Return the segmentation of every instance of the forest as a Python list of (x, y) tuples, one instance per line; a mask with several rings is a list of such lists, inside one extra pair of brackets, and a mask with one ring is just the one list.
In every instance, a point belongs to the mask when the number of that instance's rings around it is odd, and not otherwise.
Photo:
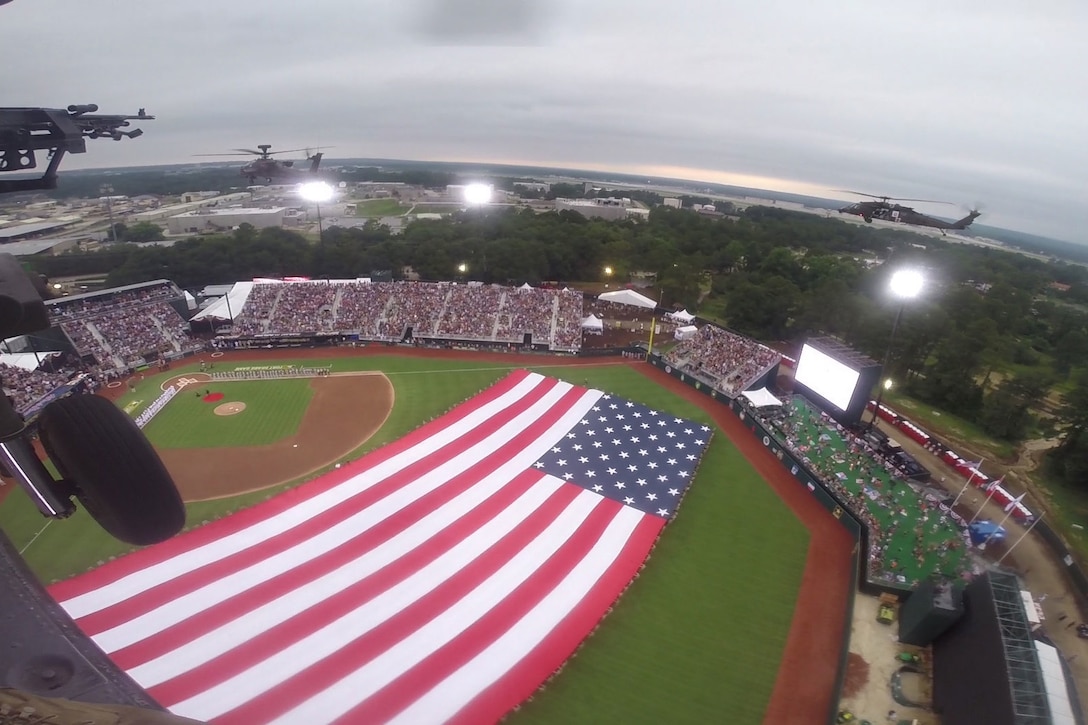
[(50, 277), (108, 271), (111, 286), (168, 277), (189, 290), (261, 276), (357, 277), (388, 270), (399, 277), (408, 266), (426, 280), (468, 279), (502, 283), (625, 281), (634, 272), (656, 273), (662, 305), (687, 309), (759, 340), (795, 346), (811, 335), (833, 334), (879, 361), (884, 359), (898, 305), (887, 295), (889, 271), (905, 266), (922, 269), (927, 284), (921, 297), (905, 304), (886, 372), (906, 393), (977, 424), (993, 438), (1014, 442), (1061, 427), (1065, 443), (1050, 457), (1056, 475), (1066, 480), (1085, 480), (1088, 466), (1088, 269), (1077, 265), (1043, 261), (989, 248), (954, 243), (901, 230), (875, 229), (828, 218), (767, 207), (750, 207), (736, 217), (709, 217), (688, 211), (656, 206), (646, 222), (589, 220), (573, 212), (538, 214), (528, 210), (479, 210), (440, 220), (417, 220), (397, 236), (375, 222), (361, 228), (328, 228), (319, 243), (278, 227), (258, 231), (245, 225), (230, 234), (192, 238), (167, 247), (120, 244), (95, 253), (78, 253), (32, 260), (38, 271)]

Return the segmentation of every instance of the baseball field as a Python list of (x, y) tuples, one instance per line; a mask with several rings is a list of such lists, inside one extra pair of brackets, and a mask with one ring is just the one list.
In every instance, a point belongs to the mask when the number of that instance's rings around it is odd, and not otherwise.
[[(542, 357), (433, 354), (392, 355), (374, 351), (305, 351), (290, 359), (285, 351), (235, 352), (210, 360), (213, 372), (302, 364), (330, 369), (331, 376), (233, 381), (214, 380), (195, 364), (134, 380), (135, 391), (120, 387), (105, 391), (134, 416), (165, 390), (185, 379), (182, 389), (145, 428), (188, 503), (188, 527), (195, 527), (252, 505), (399, 438), (485, 388), (517, 367), (606, 391), (717, 428), (681, 513), (667, 528), (646, 567), (603, 624), (558, 677), (510, 719), (515, 722), (792, 722), (825, 718), (842, 636), (842, 614), (849, 574), (826, 563), (849, 552), (848, 543), (829, 516), (811, 501), (761, 446), (748, 446), (750, 435), (730, 422), (731, 414), (646, 365)], [(64, 522), (45, 522), (20, 491), (0, 503), (0, 524), (43, 582), (53, 582), (93, 568), (131, 548), (112, 540), (82, 512)]]

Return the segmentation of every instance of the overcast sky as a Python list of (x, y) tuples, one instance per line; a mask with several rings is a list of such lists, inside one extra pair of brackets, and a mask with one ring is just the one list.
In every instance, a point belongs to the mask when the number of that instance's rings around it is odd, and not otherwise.
[[(139, 106), (158, 116), (138, 140), (90, 142), (87, 154), (71, 157), (63, 169), (189, 162), (192, 155), (272, 143), (275, 149), (329, 145), (328, 156), (500, 162), (665, 175), (846, 198), (834, 188), (983, 205), (984, 223), (1088, 243), (1082, 224), (1088, 191), (1088, 4), (1080, 0), (916, 0), (892, 4), (858, 0), (817, 3), (794, 0), (312, 0), (300, 3), (245, 0), (93, 0), (17, 0), (0, 7), (0, 103), (19, 106), (97, 102), (105, 113), (134, 112)], [(921, 211), (962, 217), (961, 208), (917, 205)]]

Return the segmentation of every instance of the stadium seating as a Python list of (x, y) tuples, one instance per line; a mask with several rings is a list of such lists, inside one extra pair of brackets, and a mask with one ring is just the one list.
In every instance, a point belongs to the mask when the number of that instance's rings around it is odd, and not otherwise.
[(753, 340), (712, 325), (703, 325), (692, 338), (681, 342), (665, 356), (670, 365), (704, 378), (713, 385), (730, 395), (736, 395), (745, 390), (772, 366), (781, 360), (781, 354)]
[(30, 371), (17, 367), (0, 363), (0, 378), (4, 394), (10, 396), (14, 402), (14, 407), (21, 412), (26, 410), (29, 406), (68, 381), (69, 376), (65, 374), (42, 371)]

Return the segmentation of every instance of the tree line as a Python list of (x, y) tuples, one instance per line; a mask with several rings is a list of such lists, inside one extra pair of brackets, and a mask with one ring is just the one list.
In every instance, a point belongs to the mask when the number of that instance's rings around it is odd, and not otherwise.
[(637, 272), (654, 273), (663, 305), (686, 308), (757, 339), (798, 344), (811, 335), (834, 334), (878, 361), (883, 359), (899, 304), (887, 294), (889, 272), (904, 265), (922, 268), (928, 282), (923, 296), (905, 304), (886, 373), (914, 396), (974, 422), (994, 437), (1018, 442), (1049, 420), (1067, 426), (1065, 442), (1053, 458), (1062, 477), (1081, 475), (1088, 463), (1088, 435), (1083, 435), (1088, 398), (1084, 360), (1088, 354), (1088, 269), (891, 229), (876, 229), (813, 215), (766, 207), (750, 207), (733, 218), (709, 217), (685, 210), (655, 207), (646, 222), (589, 220), (574, 212), (546, 213), (510, 209), (464, 212), (447, 219), (414, 221), (398, 236), (374, 222), (360, 228), (329, 228), (317, 244), (294, 232), (277, 228), (256, 230), (246, 224), (232, 233), (188, 239), (169, 247), (111, 246), (100, 252), (34, 259), (32, 265), (48, 276), (108, 272), (111, 286), (168, 277), (189, 290), (260, 276), (357, 277), (388, 269), (398, 278), (408, 266), (427, 280), (469, 279), (507, 284), (605, 281), (606, 266), (618, 282)]

